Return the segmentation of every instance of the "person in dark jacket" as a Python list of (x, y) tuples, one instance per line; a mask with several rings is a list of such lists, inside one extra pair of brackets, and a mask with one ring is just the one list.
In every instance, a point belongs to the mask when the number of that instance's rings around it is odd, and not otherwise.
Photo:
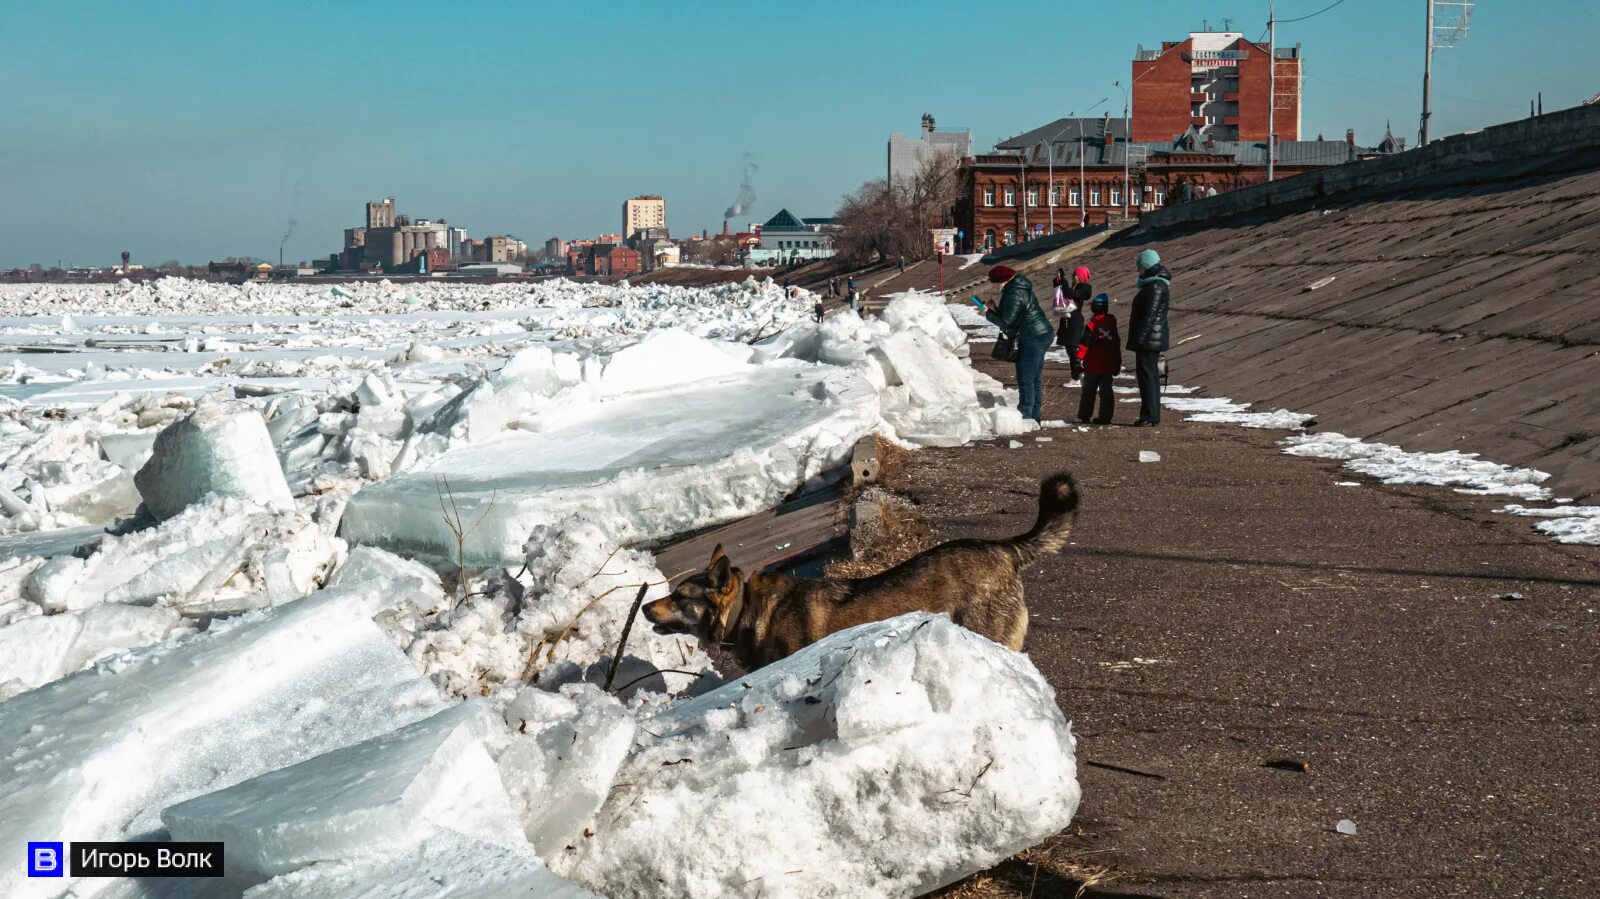
[(1084, 311), (1088, 307), (1092, 293), (1090, 270), (1085, 266), (1077, 266), (1069, 279), (1063, 274), (1063, 294), (1065, 302), (1057, 331), (1057, 343), (1068, 351), (1070, 361), (1072, 382), (1079, 382), (1084, 372), (1082, 361), (1076, 354), (1077, 347), (1082, 343), (1085, 319)]
[(1134, 426), (1154, 426), (1160, 423), (1160, 388), (1159, 365), (1161, 354), (1169, 348), (1168, 314), (1170, 303), (1170, 273), (1161, 263), (1159, 255), (1153, 248), (1139, 252), (1136, 263), (1139, 272), (1138, 291), (1133, 301), (1128, 330), (1127, 348), (1135, 353), (1136, 371), (1141, 403), (1140, 414)]
[[(1077, 348), (1085, 371), (1077, 420), (1084, 423), (1111, 424), (1116, 404), (1113, 389), (1113, 379), (1121, 370), (1121, 343), (1116, 318), (1109, 313), (1109, 296), (1102, 293), (1095, 296), (1091, 303), (1091, 316), (1085, 324), (1082, 341)], [(1097, 395), (1100, 405), (1100, 417), (1093, 417)]]
[(1039, 305), (1030, 280), (1008, 266), (1000, 265), (990, 270), (989, 281), (1003, 285), (999, 302), (986, 304), (986, 318), (1015, 340), (1018, 351), (1016, 369), (1020, 397), (1018, 407), (1023, 417), (1039, 421), (1042, 416), (1042, 379), (1045, 357), (1055, 337), (1046, 313)]

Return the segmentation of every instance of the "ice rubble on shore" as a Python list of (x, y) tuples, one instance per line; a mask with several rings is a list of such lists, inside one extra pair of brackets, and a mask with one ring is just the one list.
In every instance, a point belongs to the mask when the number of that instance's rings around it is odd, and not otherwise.
[[(608, 356), (580, 356), (537, 347), (518, 352), (501, 370), (470, 385), (416, 424), (400, 452), (402, 473), (359, 490), (346, 512), (341, 533), (348, 539), (444, 563), (463, 552), (467, 564), (502, 564), (516, 560), (528, 532), (580, 510), (626, 526), (630, 540), (646, 542), (744, 516), (774, 505), (793, 490), (844, 463), (857, 439), (876, 430), (916, 443), (959, 444), (978, 437), (1031, 430), (1014, 408), (1014, 393), (964, 364), (965, 338), (932, 296), (908, 293), (892, 300), (881, 319), (864, 320), (851, 313), (793, 326), (769, 342), (753, 346), (713, 342), (679, 331), (662, 331)], [(433, 513), (443, 499), (450, 510), (444, 518)], [(456, 529), (468, 531), (458, 547)]]
[[(0, 700), (0, 740), (16, 748), (0, 762), (0, 780), (24, 785), (0, 799), (1, 854), (53, 833), (80, 839), (224, 839), (230, 847), (229, 891), (253, 897), (367, 895), (593, 895), (582, 887), (636, 896), (695, 867), (715, 895), (796, 867), (776, 833), (731, 852), (713, 843), (683, 843), (672, 857), (651, 855), (648, 826), (611, 824), (622, 784), (679, 750), (697, 760), (628, 786), (630, 801), (660, 823), (654, 843), (734, 810), (709, 808), (688, 782), (720, 771), (743, 814), (786, 795), (832, 798), (806, 806), (794, 832), (813, 874), (767, 885), (766, 895), (858, 895), (928, 888), (978, 869), (1065, 826), (1078, 802), (1070, 733), (1047, 686), (1026, 660), (938, 618), (876, 624), (727, 687), (693, 640), (634, 627), (609, 694), (602, 690), (635, 595), (663, 596), (666, 579), (637, 544), (760, 509), (844, 461), (856, 439), (875, 430), (908, 442), (947, 443), (1024, 431), (1011, 392), (965, 365), (966, 339), (934, 297), (898, 296), (881, 318), (796, 322), (810, 305), (750, 284), (688, 294), (554, 285), (423, 299), (515, 313), (523, 330), (584, 340), (521, 348), (498, 370), (440, 364), (431, 346), (412, 344), (389, 366), (367, 359), (321, 362), (323, 379), (283, 378), (278, 386), (220, 376), (213, 359), (192, 379), (201, 397), (114, 392), (90, 404), (36, 405), (37, 393), (0, 409), (0, 504), (10, 536), (0, 536)], [(80, 300), (85, 314), (111, 303), (189, 315), (209, 311), (413, 308), (410, 297), (379, 286), (306, 297), (205, 288), (183, 292), (161, 283)], [(461, 580), (413, 561), (460, 562), (438, 520), (441, 494), (473, 535), (468, 555), (504, 564)], [(108, 882), (25, 884), (1, 856), (0, 893), (35, 896), (112, 887)], [(902, 837), (865, 848), (848, 834), (891, 819)], [(76, 339), (122, 327), (86, 316), (57, 330)], [(274, 331), (234, 322), (221, 328), (231, 341)], [(673, 705), (664, 694), (685, 691), (703, 699)], [(880, 786), (879, 765), (903, 772)]]

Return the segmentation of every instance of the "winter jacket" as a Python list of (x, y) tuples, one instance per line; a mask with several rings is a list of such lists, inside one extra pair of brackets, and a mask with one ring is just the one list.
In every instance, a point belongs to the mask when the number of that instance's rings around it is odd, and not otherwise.
[(1026, 276), (1018, 274), (1005, 283), (1002, 289), (999, 314), (987, 313), (986, 318), (1018, 341), (1050, 335), (1054, 332), (1048, 318), (1036, 299), (1031, 282)]
[(1061, 342), (1064, 347), (1074, 348), (1082, 342), (1085, 323), (1085, 312), (1088, 308), (1093, 289), (1089, 283), (1079, 283), (1067, 291), (1074, 304), (1073, 310), (1063, 317), (1063, 326), (1058, 333), (1064, 338)]
[(1170, 302), (1170, 272), (1159, 263), (1144, 273), (1138, 283), (1138, 291), (1132, 303), (1127, 349), (1135, 351), (1166, 351), (1169, 347), (1168, 315)]
[(1082, 345), (1085, 351), (1083, 359), (1084, 371), (1089, 374), (1100, 375), (1114, 375), (1121, 371), (1121, 345), (1116, 317), (1109, 313), (1097, 313), (1085, 324)]

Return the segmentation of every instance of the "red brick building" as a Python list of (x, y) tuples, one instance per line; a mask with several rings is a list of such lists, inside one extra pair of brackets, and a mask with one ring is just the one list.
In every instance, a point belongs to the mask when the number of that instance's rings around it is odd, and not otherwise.
[[(1126, 141), (1121, 119), (1061, 119), (997, 144), (993, 153), (975, 156), (962, 166), (962, 191), (953, 211), (956, 227), (962, 231), (960, 252), (977, 252), (1087, 225), (1099, 225), (1122, 213), (1125, 203), (1130, 214), (1266, 181), (1266, 142), (1216, 141), (1192, 126), (1175, 140), (1131, 143)], [(1279, 141), (1276, 160), (1277, 178), (1396, 150), (1393, 140), (1378, 148), (1356, 147), (1352, 131), (1341, 141)], [(1124, 157), (1128, 161), (1125, 195)]]
[(583, 246), (575, 246), (569, 249), (567, 256), (567, 273), (572, 276), (584, 276), (598, 278), (621, 278), (638, 274), (642, 271), (641, 258), (638, 252), (628, 247), (605, 243), (594, 243)]
[[(1193, 127), (1216, 141), (1265, 141), (1268, 136), (1268, 120), (1273, 98), (1268, 48), (1247, 39), (1239, 32), (1193, 32), (1185, 40), (1163, 42), (1159, 50), (1138, 49), (1131, 66), (1133, 141), (1169, 141)], [(1275, 128), (1279, 141), (1296, 141), (1300, 139), (1301, 87), (1301, 46), (1276, 48), (1277, 82)]]

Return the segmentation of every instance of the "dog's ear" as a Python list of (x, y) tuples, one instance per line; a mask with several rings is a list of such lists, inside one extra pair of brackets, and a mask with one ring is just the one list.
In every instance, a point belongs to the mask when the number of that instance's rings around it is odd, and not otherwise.
[(726, 555), (721, 544), (719, 542), (714, 548), (707, 566), (707, 570), (714, 570), (719, 560), (726, 560)]
[(725, 593), (733, 576), (730, 562), (726, 555), (720, 554), (720, 546), (718, 546), (718, 553), (709, 568), (710, 578), (710, 586), (713, 592), (717, 594)]

